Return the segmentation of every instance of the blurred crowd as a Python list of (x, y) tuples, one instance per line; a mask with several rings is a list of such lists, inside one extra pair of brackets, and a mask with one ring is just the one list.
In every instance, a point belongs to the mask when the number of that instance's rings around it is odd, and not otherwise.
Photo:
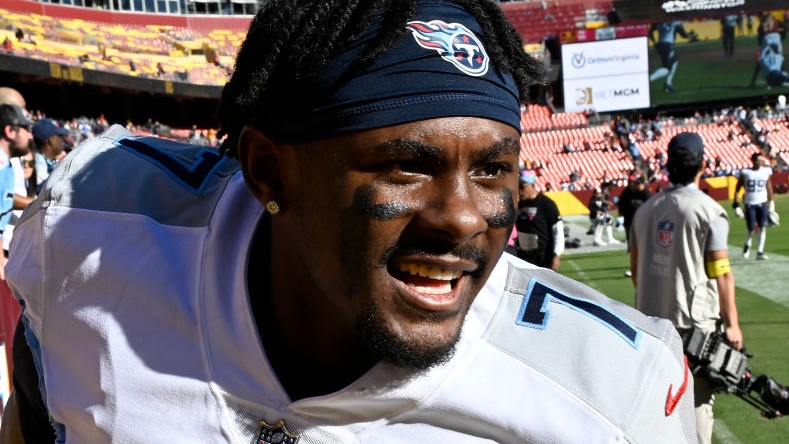
[[(753, 152), (759, 152), (768, 160), (775, 171), (786, 170), (787, 166), (778, 155), (789, 147), (782, 146), (771, 137), (774, 132), (789, 128), (784, 107), (767, 105), (748, 109), (740, 106), (724, 108), (714, 112), (697, 112), (691, 117), (683, 120), (659, 116), (653, 118), (637, 115), (629, 118), (621, 115), (601, 124), (604, 128), (603, 136), (596, 140), (565, 140), (553, 153), (559, 156), (588, 151), (612, 152), (620, 154), (619, 159), (627, 160), (633, 167), (620, 170), (604, 169), (601, 174), (587, 174), (579, 164), (566, 171), (566, 178), (557, 185), (549, 180), (543, 184), (546, 191), (573, 191), (592, 190), (609, 185), (616, 187), (626, 186), (632, 176), (643, 177), (646, 182), (668, 182), (668, 175), (665, 168), (667, 158), (664, 144), (653, 144), (665, 140), (664, 127), (686, 126), (700, 132), (703, 128), (714, 128), (709, 133), (707, 143), (735, 145), (742, 148), (741, 158), (743, 165), (733, 164), (719, 154), (709, 155), (705, 161), (706, 165), (702, 178), (735, 176)], [(541, 159), (528, 159), (520, 164), (521, 170), (533, 170), (537, 177), (544, 177), (547, 170), (555, 167), (549, 156)], [(713, 141), (713, 137), (722, 126), (725, 137)]]

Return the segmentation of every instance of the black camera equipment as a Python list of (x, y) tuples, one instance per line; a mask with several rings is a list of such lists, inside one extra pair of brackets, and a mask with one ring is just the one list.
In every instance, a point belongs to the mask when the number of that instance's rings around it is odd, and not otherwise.
[(786, 386), (781, 385), (768, 375), (755, 376), (748, 367), (748, 360), (751, 356), (744, 348), (739, 351), (728, 345), (722, 332), (704, 332), (694, 329), (682, 334), (685, 352), (688, 358), (690, 370), (695, 377), (701, 377), (707, 380), (715, 387), (716, 391), (734, 394), (761, 411), (762, 416), (771, 419), (789, 414), (789, 391)]

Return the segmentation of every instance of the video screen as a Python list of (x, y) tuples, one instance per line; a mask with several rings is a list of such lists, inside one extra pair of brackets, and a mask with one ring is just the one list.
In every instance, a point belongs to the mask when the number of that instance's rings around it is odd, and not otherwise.
[(712, 101), (789, 93), (789, 76), (784, 65), (784, 42), (789, 26), (789, 11), (769, 11), (749, 13), (735, 13), (718, 18), (668, 21), (651, 24), (648, 31), (649, 45), (649, 92), (653, 106)]

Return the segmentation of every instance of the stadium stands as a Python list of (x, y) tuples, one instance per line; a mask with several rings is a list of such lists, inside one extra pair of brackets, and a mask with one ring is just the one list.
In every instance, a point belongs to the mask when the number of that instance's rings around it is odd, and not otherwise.
[[(582, 113), (552, 113), (547, 106), (531, 105), (528, 112), (522, 115), (521, 161), (528, 166), (538, 165), (538, 183), (546, 189), (566, 189), (570, 182), (570, 172), (579, 173), (580, 181), (572, 185), (572, 189), (588, 189), (608, 180), (623, 184), (636, 165), (628, 153), (620, 148), (612, 148), (609, 139), (613, 130), (608, 122), (591, 125)], [(789, 165), (789, 129), (785, 116), (756, 120), (758, 126), (768, 131), (768, 141), (775, 148), (774, 152), (767, 152), (757, 142), (754, 135), (738, 124), (719, 119), (710, 123), (699, 123), (695, 118), (679, 119), (664, 119), (660, 121), (661, 135), (651, 140), (638, 140), (637, 145), (642, 159), (647, 162), (665, 152), (665, 142), (678, 133), (684, 131), (694, 131), (703, 136), (707, 146), (707, 159), (711, 162), (717, 160), (728, 174), (750, 165), (750, 155), (754, 152), (760, 150), (780, 167)], [(575, 151), (565, 152), (562, 146), (567, 143), (574, 145)], [(712, 176), (718, 172), (710, 170)]]
[[(220, 29), (202, 30), (170, 26), (110, 23), (64, 18), (55, 19), (45, 15), (21, 13), (0, 9), (0, 39), (12, 39), (15, 54), (61, 64), (121, 73), (126, 75), (158, 77), (157, 64), (161, 63), (167, 78), (177, 80), (188, 80), (192, 83), (208, 85), (223, 85), (227, 78), (226, 66), (231, 65), (233, 57), (245, 34), (243, 29)], [(14, 33), (20, 28), (31, 41), (27, 42), (17, 40)], [(209, 51), (213, 56), (209, 59), (206, 55)]]
[[(16, 10), (5, 0), (0, 0), (0, 39), (9, 38), (13, 54), (57, 64), (119, 73), (124, 75), (219, 86), (225, 83), (234, 55), (244, 38), (248, 21), (205, 20), (179, 21), (175, 16), (165, 19), (158, 16), (114, 12), (74, 14), (73, 9), (52, 6), (32, 12), (28, 9)], [(567, 185), (573, 172), (580, 176), (579, 188), (598, 186), (602, 180), (622, 181), (636, 167), (628, 152), (611, 144), (612, 129), (609, 122), (592, 123), (586, 114), (557, 112), (546, 106), (532, 105), (522, 117), (521, 162), (539, 170), (538, 181), (544, 188), (559, 189)], [(611, 9), (611, 3), (586, 0), (569, 0), (561, 2), (513, 2), (501, 4), (502, 9), (527, 41), (541, 42), (546, 35), (592, 26)], [(692, 120), (677, 121), (666, 119), (661, 121), (663, 136), (655, 140), (639, 140), (638, 147), (645, 162), (664, 150), (665, 140), (680, 131), (690, 128), (701, 133), (708, 143), (710, 159), (717, 159), (732, 170), (746, 166), (752, 149), (753, 135), (739, 128), (732, 139), (728, 136), (733, 124), (719, 122), (699, 124)], [(776, 150), (772, 154), (780, 165), (789, 165), (789, 130), (783, 117), (759, 121), (760, 126), (770, 129), (769, 138)], [(205, 0), (193, 0), (203, 12), (220, 11), (223, 2)], [(255, 6), (256, 0), (232, 0), (233, 7), (248, 10)], [(186, 138), (190, 129), (173, 129), (168, 135), (175, 138)], [(561, 147), (565, 142), (576, 146), (575, 152), (565, 152)], [(24, 31), (25, 39), (15, 38), (18, 29)], [(57, 16), (40, 13), (57, 10)]]
[(525, 42), (530, 43), (541, 42), (548, 36), (558, 37), (564, 31), (588, 27), (597, 27), (605, 24), (605, 15), (612, 9), (612, 2), (599, 2), (588, 0), (566, 0), (561, 2), (557, 1), (543, 2), (538, 1), (502, 3), (501, 7), (507, 17), (522, 36)]

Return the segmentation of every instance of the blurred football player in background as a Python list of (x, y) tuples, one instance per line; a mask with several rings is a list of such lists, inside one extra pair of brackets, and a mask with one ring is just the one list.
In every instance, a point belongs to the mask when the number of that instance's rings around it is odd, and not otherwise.
[[(734, 193), (733, 204), (736, 216), (745, 218), (747, 232), (742, 254), (744, 258), (749, 258), (752, 245), (752, 240), (754, 233), (758, 232), (756, 260), (767, 260), (767, 255), (763, 252), (766, 240), (766, 231), (770, 218), (770, 213), (776, 213), (773, 198), (773, 190), (771, 177), (772, 169), (764, 164), (761, 154), (757, 152), (751, 155), (752, 167), (741, 169)], [(744, 189), (742, 202), (745, 210), (740, 205), (738, 199), (740, 191)]]

